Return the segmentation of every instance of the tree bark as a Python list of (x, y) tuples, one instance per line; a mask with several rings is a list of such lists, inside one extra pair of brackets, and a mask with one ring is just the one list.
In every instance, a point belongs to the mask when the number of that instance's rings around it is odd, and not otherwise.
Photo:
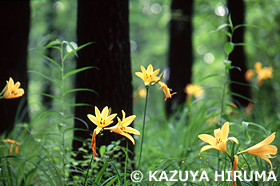
[(185, 102), (186, 96), (184, 89), (187, 84), (191, 83), (192, 71), (193, 56), (192, 39), (192, 12), (193, 0), (172, 0), (171, 9), (172, 14), (172, 18), (170, 22), (170, 33), (169, 52), (169, 56), (168, 60), (170, 76), (169, 75), (168, 85), (174, 92), (178, 92), (175, 97), (166, 101), (166, 112), (168, 116), (175, 110), (177, 106)]
[[(100, 111), (106, 106), (111, 107), (113, 113), (117, 113), (118, 117), (122, 118), (121, 110), (124, 110), (128, 116), (132, 114), (132, 83), (130, 57), (129, 28), (128, 15), (128, 0), (101, 1), (97, 0), (90, 1), (78, 1), (78, 13), (77, 34), (79, 46), (92, 41), (94, 43), (79, 51), (78, 56), (77, 68), (88, 66), (93, 66), (97, 69), (88, 70), (77, 74), (76, 79), (76, 88), (89, 88), (96, 91), (98, 95), (88, 92), (76, 92), (76, 103), (87, 103), (98, 107)], [(85, 121), (89, 126), (91, 132), (74, 131), (74, 138), (78, 138), (83, 140), (90, 138), (90, 134), (96, 126), (87, 119), (87, 114), (91, 114), (95, 115), (93, 107), (75, 107), (75, 116)], [(112, 133), (104, 130), (103, 135), (98, 135), (97, 139), (97, 148), (103, 145), (107, 145), (117, 140), (124, 138), (118, 134)], [(82, 147), (83, 143), (78, 140), (73, 140), (73, 150), (77, 151), (79, 147)], [(82, 122), (75, 120), (75, 127), (80, 128), (86, 128)], [(128, 140), (128, 147), (133, 153), (133, 144)], [(78, 153), (76, 159), (83, 159), (82, 154)], [(126, 146), (126, 140), (122, 140), (121, 145)]]
[(15, 82), (19, 81), (21, 83), (21, 87), (25, 89), (25, 95), (21, 98), (12, 99), (6, 100), (0, 100), (0, 115), (1, 121), (0, 130), (0, 134), (5, 131), (8, 133), (11, 131), (15, 123), (22, 121), (28, 121), (27, 96), (28, 79), (27, 72), (27, 55), (28, 39), (30, 20), (30, 8), (28, 0), (23, 0), (19, 1), (1, 1), (0, 4), (1, 35), (2, 36), (1, 41), (0, 49), (1, 53), (0, 58), (1, 67), (0, 80), (0, 90), (1, 92), (10, 76)]
[[(237, 46), (229, 56), (229, 60), (233, 61), (231, 65), (239, 67), (241, 71), (237, 69), (232, 69), (230, 72), (230, 77), (231, 81), (233, 81), (245, 84), (249, 84), (245, 78), (245, 74), (247, 70), (246, 62), (246, 58), (244, 48), (243, 46)], [(245, 5), (243, 0), (228, 0), (227, 4), (228, 4), (229, 13), (230, 13), (233, 26), (239, 25), (245, 23)], [(248, 98), (251, 98), (251, 91), (249, 86), (246, 86), (234, 83), (231, 83), (230, 86), (231, 91), (238, 94)], [(232, 40), (233, 43), (244, 43), (244, 39), (245, 27), (241, 27), (237, 29), (234, 32)], [(248, 105), (249, 101), (238, 96), (232, 96), (233, 102), (239, 107), (245, 107)]]

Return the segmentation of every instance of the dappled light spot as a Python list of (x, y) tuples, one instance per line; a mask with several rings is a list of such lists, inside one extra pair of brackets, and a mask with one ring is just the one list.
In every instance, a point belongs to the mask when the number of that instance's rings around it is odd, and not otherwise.
[(32, 104), (30, 107), (30, 112), (35, 112), (40, 110), (40, 106), (37, 104)]
[(57, 11), (64, 11), (65, 7), (63, 3), (59, 1), (58, 1), (54, 4), (54, 8), (55, 7)]
[(227, 7), (223, 6), (219, 5), (221, 6), (218, 6), (215, 10), (215, 14), (218, 16), (224, 16), (228, 14), (228, 10)]
[(135, 41), (131, 40), (130, 41), (130, 46), (131, 52), (135, 52), (137, 49), (137, 43)]
[(160, 14), (162, 10), (162, 8), (160, 4), (156, 3), (152, 4), (151, 8), (151, 12), (155, 14)]
[(210, 64), (214, 62), (215, 58), (213, 54), (211, 53), (206, 53), (204, 56), (204, 61), (208, 64)]
[[(74, 49), (77, 49), (78, 47), (78, 45), (74, 42), (70, 42), (70, 43)], [(72, 50), (68, 44), (66, 47), (67, 52), (71, 52)]]
[(205, 45), (201, 45), (197, 47), (197, 53), (200, 55), (204, 55), (207, 51), (207, 47)]

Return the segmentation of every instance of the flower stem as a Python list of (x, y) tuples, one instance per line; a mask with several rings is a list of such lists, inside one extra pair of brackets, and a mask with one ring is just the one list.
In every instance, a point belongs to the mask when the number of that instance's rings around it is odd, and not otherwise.
[(93, 159), (93, 156), (91, 156), (91, 160), (88, 167), (85, 179), (83, 186), (85, 186), (87, 181), (88, 177), (89, 170)]
[(140, 169), (141, 165), (142, 150), (144, 137), (145, 125), (146, 113), (148, 98), (148, 94), (149, 86), (146, 86), (146, 96), (144, 110), (143, 122), (142, 133), (141, 131), (142, 135), (141, 140), (140, 151), (140, 155), (138, 165), (138, 169)]
[[(126, 140), (126, 144), (125, 155), (126, 156), (125, 159), (125, 167), (124, 171), (125, 175), (127, 171), (128, 157), (128, 140)], [(126, 176), (124, 176), (124, 183), (126, 186)]]

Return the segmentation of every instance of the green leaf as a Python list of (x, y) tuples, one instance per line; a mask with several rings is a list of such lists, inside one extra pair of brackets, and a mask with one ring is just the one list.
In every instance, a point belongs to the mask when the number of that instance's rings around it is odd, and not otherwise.
[(224, 33), (226, 35), (231, 39), (232, 38), (232, 34), (230, 32), (221, 30), (220, 32)]
[(78, 88), (76, 89), (72, 89), (64, 92), (64, 95), (66, 95), (73, 92), (84, 91), (92, 92), (98, 95), (99, 94), (95, 91), (91, 89), (85, 88)]
[(104, 145), (102, 145), (99, 150), (100, 156), (102, 157), (106, 151), (106, 146)]
[(72, 52), (74, 53), (76, 57), (78, 57), (77, 53), (75, 49), (71, 43), (67, 41), (63, 41), (63, 43), (64, 43), (70, 47), (72, 51), (70, 52), (74, 51)]
[(103, 166), (99, 172), (95, 180), (95, 183), (99, 185), (102, 177), (105, 171), (108, 166), (109, 165), (107, 161), (105, 161)]
[(248, 27), (259, 28), (257, 26), (250, 24), (238, 24), (240, 25), (236, 25), (233, 29), (235, 30), (241, 27)]
[(49, 115), (52, 114), (59, 114), (59, 112), (55, 111), (47, 111), (49, 112), (44, 112), (46, 113), (42, 114), (41, 119), (43, 119)]
[(76, 128), (68, 128), (64, 130), (64, 133), (70, 131), (90, 131), (88, 129)]
[(259, 45), (248, 43), (235, 43), (235, 46), (252, 46), (256, 47), (261, 48)]
[[(78, 48), (73, 50), (73, 49), (72, 50), (72, 51), (65, 54), (63, 58), (63, 61), (71, 55), (74, 54), (78, 57), (77, 52), (78, 51), (87, 46), (93, 43), (94, 42), (90, 42), (88, 43), (87, 43), (78, 47)], [(72, 49), (73, 47), (70, 43), (71, 46), (70, 47), (72, 46)]]
[(116, 173), (118, 177), (119, 183), (121, 185), (123, 185), (122, 180), (120, 174), (115, 165), (113, 162), (109, 162), (110, 166), (111, 164)]
[(204, 77), (201, 78), (200, 81), (203, 81), (210, 78), (220, 76), (220, 77), (224, 77), (224, 74), (211, 74), (209, 75), (208, 75)]
[(6, 179), (13, 178), (11, 176), (0, 176), (0, 179)]
[(56, 61), (49, 57), (43, 54), (41, 54), (44, 58), (48, 60), (54, 64), (60, 68), (58, 69), (62, 69), (62, 68), (59, 63), (56, 62)]
[(73, 70), (69, 72), (64, 75), (64, 79), (69, 76), (73, 75), (82, 71), (84, 71), (89, 69), (96, 68), (92, 66), (87, 66), (89, 67), (85, 67)]
[(51, 42), (44, 47), (42, 48), (49, 48), (54, 46), (55, 45), (60, 45), (61, 43), (62, 42), (58, 39), (56, 40)]
[(37, 71), (29, 70), (28, 72), (37, 74), (46, 79), (57, 85), (57, 81), (49, 77), (48, 76), (38, 72)]
[(52, 99), (56, 99), (58, 100), (61, 99), (53, 95), (45, 93), (40, 93), (41, 95), (52, 98)]
[(234, 92), (229, 92), (230, 95), (236, 96), (244, 99), (251, 102), (255, 102), (253, 100), (244, 96)]
[(246, 125), (250, 125), (255, 126), (263, 130), (263, 132), (264, 130), (267, 136), (269, 135), (267, 130), (262, 126), (256, 123), (250, 122), (242, 122), (242, 125), (244, 125), (243, 123), (247, 124)]
[(239, 85), (252, 87), (257, 89), (258, 91), (259, 89), (259, 87), (255, 85), (253, 85), (249, 83), (243, 83), (235, 81), (233, 81), (229, 80), (229, 83), (238, 84)]
[(231, 29), (233, 33), (233, 24), (231, 19), (231, 15), (230, 13), (228, 18), (229, 22), (229, 26)]
[(224, 47), (225, 52), (228, 56), (234, 49), (234, 43), (230, 42), (226, 42), (225, 46)]
[(67, 105), (67, 107), (71, 107), (84, 106), (88, 106), (92, 107), (92, 105), (85, 103), (74, 103), (76, 104), (71, 104)]
[(221, 31), (221, 29), (225, 28), (229, 26), (230, 25), (226, 23), (221, 25), (215, 30), (210, 31), (210, 33)]
[(225, 60), (224, 62), (227, 72), (230, 70), (234, 68), (231, 64), (233, 63), (229, 60)]

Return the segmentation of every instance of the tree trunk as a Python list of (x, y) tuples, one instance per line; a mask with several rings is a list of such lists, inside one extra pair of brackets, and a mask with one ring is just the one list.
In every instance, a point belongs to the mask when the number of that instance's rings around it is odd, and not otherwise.
[(168, 83), (168, 87), (172, 88), (174, 92), (178, 92), (175, 97), (166, 101), (166, 111), (168, 116), (175, 110), (177, 106), (185, 102), (186, 96), (184, 89), (187, 84), (191, 83), (192, 71), (193, 56), (192, 41), (192, 12), (193, 0), (173, 0), (171, 6), (172, 18), (170, 22), (170, 32), (169, 55), (169, 59), (168, 59), (170, 74)]
[[(101, 111), (105, 106), (112, 107), (112, 113), (116, 113), (122, 119), (121, 110), (124, 110), (128, 116), (132, 114), (132, 83), (130, 57), (129, 28), (128, 15), (128, 0), (101, 1), (96, 0), (90, 1), (78, 1), (78, 17), (77, 32), (78, 46), (90, 42), (94, 43), (79, 51), (78, 56), (77, 68), (88, 66), (93, 66), (97, 69), (88, 70), (77, 74), (76, 83), (76, 88), (89, 88), (96, 91), (98, 95), (88, 92), (76, 92), (76, 103), (87, 103), (98, 107)], [(91, 114), (95, 115), (93, 107), (75, 107), (75, 116), (85, 121), (90, 126), (90, 132), (74, 131), (74, 138), (85, 139), (90, 138), (90, 134), (96, 126), (87, 119), (87, 114)], [(116, 140), (124, 138), (118, 134), (112, 133), (108, 131), (103, 131), (104, 135), (98, 135), (97, 139), (97, 149), (102, 145), (107, 145)], [(73, 150), (77, 151), (79, 147), (82, 147), (83, 143), (78, 140), (73, 140)], [(85, 128), (85, 126), (81, 121), (75, 120), (75, 127), (80, 128)], [(133, 145), (128, 140), (128, 147), (133, 153)], [(82, 154), (78, 153), (76, 159), (83, 159)], [(126, 140), (122, 140), (121, 146), (126, 146)]]
[(0, 130), (0, 134), (5, 131), (8, 133), (11, 131), (15, 123), (22, 121), (28, 121), (27, 96), (28, 79), (27, 74), (27, 55), (28, 39), (30, 19), (30, 8), (28, 0), (23, 1), (1, 1), (0, 4), (1, 35), (2, 36), (1, 41), (0, 49), (1, 53), (0, 58), (1, 67), (0, 80), (0, 89), (4, 88), (9, 77), (13, 78), (15, 82), (19, 81), (21, 83), (21, 87), (25, 89), (25, 94), (22, 98), (18, 98), (9, 100), (0, 100), (0, 117), (1, 121)]
[[(232, 69), (230, 72), (230, 77), (231, 81), (247, 84), (249, 83), (245, 78), (245, 73), (247, 70), (246, 62), (246, 58), (243, 46), (237, 46), (229, 56), (229, 60), (233, 61), (231, 65), (239, 67), (241, 71), (237, 69)], [(232, 22), (233, 22), (233, 26), (244, 24), (245, 14), (245, 6), (243, 0), (228, 0), (228, 7)], [(235, 93), (239, 94), (245, 97), (250, 98), (251, 96), (251, 91), (249, 86), (246, 86), (234, 83), (231, 83), (230, 86), (231, 91)], [(244, 43), (244, 39), (245, 27), (240, 27), (234, 31), (232, 42), (235, 43)], [(248, 100), (242, 98), (237, 96), (232, 96), (233, 102), (239, 107), (246, 107), (248, 104)]]

